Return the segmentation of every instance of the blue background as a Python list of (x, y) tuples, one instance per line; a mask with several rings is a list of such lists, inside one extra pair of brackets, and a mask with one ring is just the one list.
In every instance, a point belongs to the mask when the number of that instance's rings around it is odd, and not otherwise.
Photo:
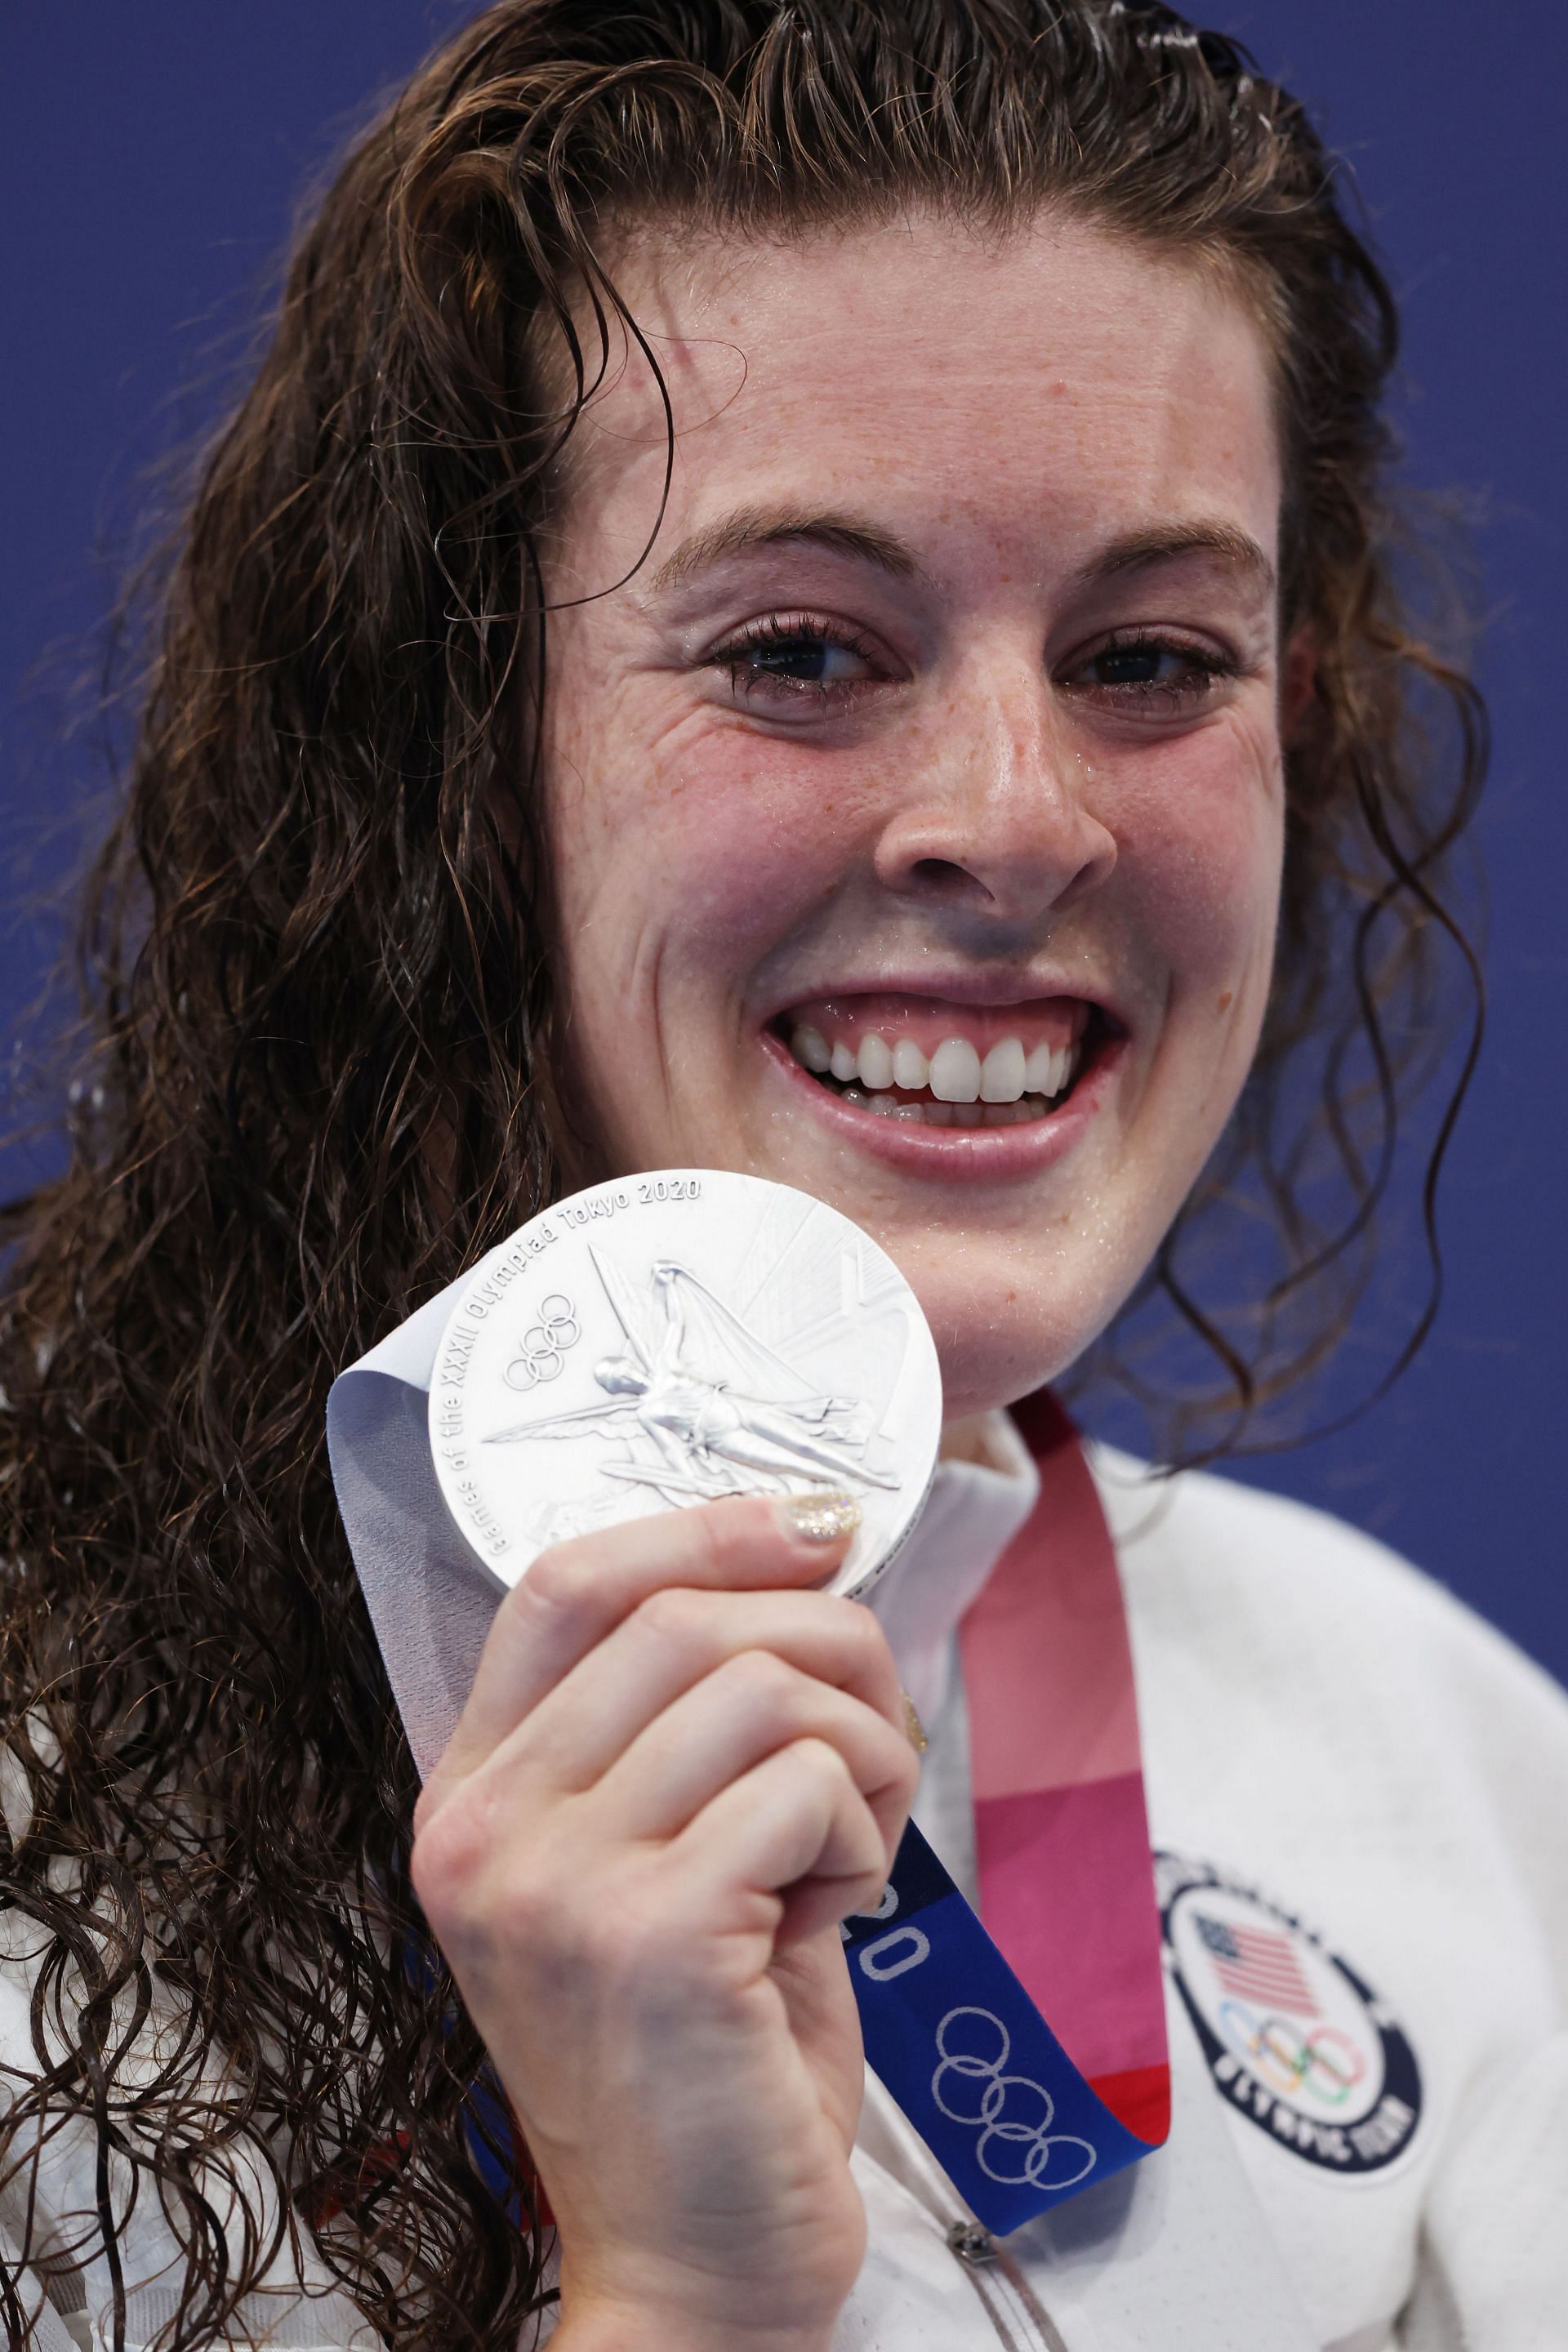
[[(1486, 1061), (1450, 1166), (1442, 1219), (1451, 1278), (1440, 1326), (1403, 1385), (1345, 1433), (1247, 1468), (1257, 1481), (1325, 1504), (1404, 1549), (1568, 1677), (1568, 1594), (1562, 1571), (1563, 1390), (1558, 1344), (1568, 1293), (1562, 1244), (1568, 802), (1558, 745), (1563, 731), (1564, 328), (1568, 158), (1560, 110), (1568, 66), (1568, 10), (1544, 0), (1231, 0), (1211, 15), (1307, 99), (1356, 172), (1407, 321), (1400, 414), (1414, 482), (1467, 492), (1489, 623), (1480, 669), (1497, 726), (1493, 785), (1479, 833), (1489, 877), (1491, 1027)], [(74, 700), (70, 679), (149, 499), (148, 467), (209, 417), (232, 374), (301, 193), (372, 99), (468, 11), (439, 0), (270, 0), (257, 9), (198, 0), (50, 0), (8, 10), (0, 37), (0, 434), (5, 450), (0, 585), (0, 862), (16, 914), (0, 939), (0, 1023), (8, 1046), (57, 935), (35, 900), (76, 856), (103, 776), (88, 739), (60, 734)], [(1348, 1349), (1324, 1403), (1346, 1402), (1374, 1378), (1393, 1304), (1386, 1295)], [(1414, 1252), (1395, 1250), (1395, 1294), (1412, 1296)], [(0, 1174), (22, 1181), (26, 1158), (13, 1150)]]

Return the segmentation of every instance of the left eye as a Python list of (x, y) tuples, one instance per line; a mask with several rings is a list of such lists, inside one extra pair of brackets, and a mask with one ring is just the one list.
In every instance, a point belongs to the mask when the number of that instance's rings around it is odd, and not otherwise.
[(1230, 669), (1224, 656), (1207, 648), (1155, 638), (1136, 638), (1104, 646), (1079, 666), (1068, 682), (1079, 687), (1128, 695), (1156, 696), (1165, 700), (1202, 696)]
[(1167, 648), (1145, 646), (1109, 650), (1096, 656), (1090, 666), (1097, 683), (1107, 685), (1145, 685), (1170, 682), (1172, 672), (1181, 667), (1178, 657)]

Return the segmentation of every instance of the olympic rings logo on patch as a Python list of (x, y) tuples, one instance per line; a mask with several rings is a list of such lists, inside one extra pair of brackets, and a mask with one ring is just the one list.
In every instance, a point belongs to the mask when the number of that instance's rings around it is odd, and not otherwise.
[(518, 1354), (508, 1362), (503, 1375), (508, 1385), (515, 1390), (528, 1391), (537, 1384), (556, 1379), (563, 1369), (563, 1354), (582, 1337), (573, 1302), (562, 1294), (551, 1294), (541, 1302), (540, 1321), (523, 1332)]
[[(1050, 2093), (1028, 2077), (1004, 2073), (1012, 2047), (1006, 2028), (991, 2011), (973, 2006), (959, 2006), (946, 2013), (937, 2030), (936, 2045), (941, 2061), (931, 2079), (931, 2095), (940, 2111), (951, 2120), (981, 2131), (974, 2159), (989, 2179), (1001, 2184), (1065, 2190), (1083, 2180), (1097, 2163), (1097, 2150), (1080, 2137), (1051, 2132), (1055, 2108)], [(1058, 2150), (1079, 2152), (1065, 2158), (1077, 2168), (1052, 2178), (1049, 2169)]]
[(1347, 2034), (1331, 2024), (1318, 2023), (1304, 2034), (1284, 2016), (1272, 2015), (1257, 2024), (1255, 2012), (1233, 1998), (1220, 2004), (1218, 2021), (1266, 2084), (1279, 2095), (1289, 2097), (1306, 2093), (1329, 2108), (1343, 2105), (1368, 2072), (1366, 2063)]
[(1420, 2130), (1426, 2096), (1416, 2051), (1389, 2004), (1352, 1966), (1297, 1916), (1247, 1880), (1213, 1864), (1165, 1852), (1155, 1855), (1163, 1954), (1216, 2087), (1233, 2111), (1304, 2162), (1342, 2178), (1368, 2177), (1399, 2161)]

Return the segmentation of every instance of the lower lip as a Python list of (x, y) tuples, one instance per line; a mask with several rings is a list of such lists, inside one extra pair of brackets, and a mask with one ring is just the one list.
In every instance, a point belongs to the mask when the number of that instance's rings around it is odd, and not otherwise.
[(1101, 1037), (1091, 1067), (1081, 1075), (1063, 1108), (1031, 1122), (992, 1129), (931, 1128), (851, 1106), (807, 1072), (771, 1031), (762, 1035), (763, 1050), (802, 1106), (810, 1109), (837, 1140), (853, 1145), (889, 1167), (936, 1181), (1001, 1183), (1036, 1174), (1061, 1159), (1081, 1138), (1102, 1100), (1126, 1041)]

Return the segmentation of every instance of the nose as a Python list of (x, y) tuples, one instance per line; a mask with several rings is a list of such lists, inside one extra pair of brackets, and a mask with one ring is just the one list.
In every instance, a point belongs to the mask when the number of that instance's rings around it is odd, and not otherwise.
[(1116, 864), (1117, 839), (1092, 806), (1093, 773), (1086, 758), (1071, 747), (1044, 667), (1021, 659), (975, 677), (944, 710), (941, 735), (924, 758), (914, 752), (897, 805), (881, 830), (874, 857), (879, 878), (895, 895), (953, 913), (972, 912), (1018, 924), (1065, 908), (1101, 885)]

